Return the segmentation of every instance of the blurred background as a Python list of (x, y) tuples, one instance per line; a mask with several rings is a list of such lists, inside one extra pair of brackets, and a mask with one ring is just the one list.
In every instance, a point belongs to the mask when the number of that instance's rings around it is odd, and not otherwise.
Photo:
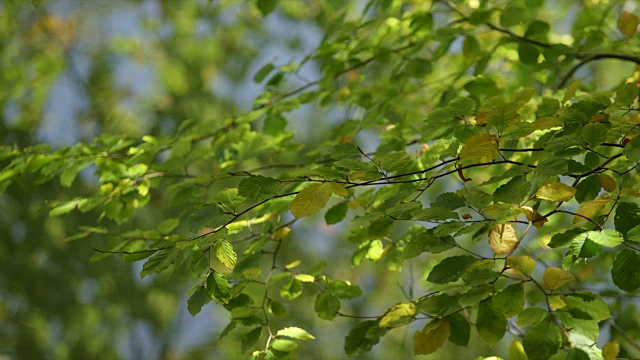
[[(92, 139), (102, 133), (125, 134), (134, 139), (144, 135), (171, 136), (184, 120), (223, 117), (246, 113), (264, 86), (253, 82), (254, 75), (265, 63), (284, 64), (301, 61), (321, 43), (329, 18), (342, 11), (349, 18), (358, 19), (367, 3), (363, 1), (326, 0), (280, 1), (277, 10), (264, 18), (253, 1), (129, 0), (47, 0), (37, 10), (26, 0), (3, 0), (0, 9), (0, 144), (23, 147), (43, 142), (51, 144), (55, 149)], [(116, 255), (97, 262), (89, 262), (97, 246), (91, 239), (66, 243), (65, 238), (77, 232), (77, 226), (95, 223), (95, 214), (74, 213), (70, 216), (49, 218), (44, 203), (65, 197), (66, 190), (56, 181), (35, 185), (33, 180), (25, 179), (0, 195), (0, 359), (232, 359), (248, 357), (240, 352), (241, 330), (220, 341), (219, 336), (228, 322), (228, 313), (209, 304), (194, 318), (186, 310), (187, 291), (196, 281), (179, 275), (152, 276), (140, 280), (141, 263), (125, 264)], [(419, 271), (396, 273), (365, 263), (353, 269), (348, 262), (354, 247), (331, 239), (347, 237), (341, 226), (296, 229), (294, 237), (309, 240), (292, 242), (285, 254), (305, 253), (311, 263), (332, 258), (331, 271), (360, 285), (370, 296), (347, 304), (344, 312), (371, 316), (403, 299), (402, 285), (424, 279)], [(286, 321), (311, 331), (317, 340), (307, 342), (298, 350), (299, 358), (333, 359), (346, 357), (342, 348), (346, 334), (358, 321), (339, 317), (331, 323), (315, 317), (312, 297), (300, 299)], [(289, 114), (289, 126), (297, 143), (320, 143), (335, 124), (349, 117), (349, 109), (334, 107), (320, 113), (315, 107), (304, 107)], [(413, 333), (421, 324), (393, 331), (363, 359), (411, 358)], [(587, 81), (608, 88), (622, 78), (615, 73), (630, 73), (627, 65), (606, 69), (607, 61), (581, 70)], [(491, 351), (474, 336), (468, 349), (446, 344), (450, 359), (463, 359), (476, 355), (502, 353), (511, 340), (508, 336)], [(556, 15), (557, 31), (569, 31), (579, 5), (546, 1), (546, 12)], [(165, 218), (164, 208), (151, 204), (138, 214), (131, 226), (152, 226)], [(319, 64), (309, 61), (296, 75), (286, 80), (293, 89), (319, 77)], [(96, 181), (88, 168), (74, 184), (74, 192), (94, 193)], [(627, 331), (637, 331), (635, 305), (627, 303), (619, 309), (631, 314)], [(361, 141), (372, 150), (377, 146), (375, 134), (363, 132)], [(459, 51), (462, 43), (457, 43), (450, 51)]]

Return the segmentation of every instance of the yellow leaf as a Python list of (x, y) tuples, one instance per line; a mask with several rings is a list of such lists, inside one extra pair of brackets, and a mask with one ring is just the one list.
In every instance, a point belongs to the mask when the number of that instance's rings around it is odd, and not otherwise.
[(333, 193), (341, 197), (346, 198), (349, 196), (347, 189), (342, 185), (337, 183), (332, 183), (334, 182), (330, 183), (329, 183), (331, 187)]
[(250, 268), (244, 269), (242, 273), (245, 278), (249, 280), (253, 280), (257, 278), (261, 273), (261, 269), (259, 268), (254, 267)]
[(472, 137), (466, 141), (461, 150), (459, 156), (461, 160), (471, 163), (478, 163), (489, 162), (495, 159), (498, 153), (497, 146), (497, 136), (490, 134), (480, 134)]
[(549, 290), (553, 290), (557, 289), (566, 283), (574, 280), (575, 278), (572, 274), (562, 269), (553, 267), (550, 267), (544, 270), (543, 279), (544, 284)]
[(577, 215), (574, 215), (573, 224), (575, 224), (588, 220), (585, 218), (592, 219), (598, 215), (602, 209), (611, 199), (609, 196), (602, 196), (602, 197), (592, 200), (586, 202), (582, 204), (576, 212)]
[(306, 274), (297, 274), (293, 277), (296, 279), (302, 282), (307, 282), (311, 283), (315, 282), (315, 280), (314, 276)]
[(565, 308), (567, 305), (561, 296), (557, 295), (550, 295), (552, 296), (548, 296), (548, 302), (551, 309), (551, 310), (555, 311), (559, 309)]
[(384, 327), (393, 327), (406, 324), (412, 321), (416, 313), (416, 308), (414, 303), (402, 303), (394, 306), (394, 307), (387, 311), (385, 315), (381, 318), (379, 322), (379, 326)]
[(507, 257), (506, 261), (510, 269), (517, 270), (523, 274), (523, 275), (528, 276), (532, 273), (535, 268), (536, 264), (535, 260), (534, 260), (528, 256), (511, 256)]
[(320, 183), (318, 184), (314, 184), (300, 191), (291, 203), (291, 213), (297, 218), (305, 217), (313, 214), (323, 208), (330, 198), (333, 192), (332, 186), (328, 183)]
[[(540, 218), (543, 216), (534, 209), (528, 206), (521, 206), (521, 209), (525, 214), (528, 221), (533, 222), (532, 225), (537, 228), (541, 228), (548, 220), (547, 218)], [(540, 219), (536, 221), (534, 221), (536, 219)]]
[(301, 261), (299, 260), (295, 260), (285, 266), (286, 269), (291, 269), (296, 267), (300, 265), (301, 263)]
[(610, 176), (606, 174), (600, 174), (599, 177), (600, 177), (600, 181), (601, 187), (607, 191), (607, 192), (611, 192), (615, 191), (616, 187), (616, 183), (614, 179)]
[(528, 358), (524, 350), (522, 343), (516, 339), (514, 339), (510, 345), (508, 350), (509, 358), (511, 360), (528, 360)]
[(435, 320), (427, 324), (423, 330), (415, 333), (414, 338), (414, 355), (418, 355), (431, 354), (441, 347), (448, 338), (450, 334), (450, 325), (448, 319), (444, 318)]
[(548, 184), (541, 187), (536, 193), (536, 197), (540, 199), (552, 201), (567, 201), (571, 199), (575, 194), (577, 190), (573, 187), (559, 182)]
[(518, 241), (516, 233), (512, 225), (508, 224), (499, 224), (490, 229), (488, 237), (489, 243), (494, 252), (499, 255), (511, 252), (514, 248)]
[(603, 350), (603, 354), (604, 360), (612, 360), (616, 359), (619, 354), (620, 350), (620, 346), (616, 339), (604, 345)]
[(275, 240), (282, 240), (286, 238), (291, 233), (291, 229), (290, 228), (285, 226), (279, 229), (274, 233), (273, 238)]
[(640, 23), (640, 19), (634, 14), (624, 11), (623, 12), (617, 22), (617, 26), (621, 33), (629, 37), (633, 36), (637, 31), (638, 24)]

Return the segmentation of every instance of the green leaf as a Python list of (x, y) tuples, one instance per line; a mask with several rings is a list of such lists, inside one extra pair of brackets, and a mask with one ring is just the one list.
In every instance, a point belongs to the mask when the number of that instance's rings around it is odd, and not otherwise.
[(614, 247), (620, 244), (624, 241), (622, 234), (614, 230), (608, 229), (600, 231), (590, 231), (579, 235), (579, 238), (583, 236), (596, 243), (603, 246), (610, 247)]
[(262, 14), (265, 17), (275, 10), (277, 7), (279, 0), (256, 0), (256, 5), (258, 9)]
[(378, 343), (380, 339), (380, 335), (378, 331), (374, 331), (378, 329), (377, 321), (369, 320), (360, 323), (353, 328), (346, 337), (345, 342), (344, 349), (349, 357), (353, 357), (358, 356), (370, 351), (374, 345)]
[(528, 358), (526, 354), (523, 346), (521, 342), (516, 339), (513, 339), (508, 349), (509, 360), (528, 360)]
[(414, 78), (423, 78), (430, 73), (431, 73), (432, 69), (431, 61), (427, 59), (419, 58), (414, 58), (407, 62), (405, 70), (408, 76)]
[(586, 125), (582, 129), (582, 136), (589, 146), (593, 148), (601, 144), (606, 141), (607, 135), (608, 130), (606, 126), (600, 123), (591, 123)]
[(532, 327), (527, 333), (523, 340), (523, 346), (529, 360), (547, 360), (558, 351), (562, 343), (562, 336), (559, 327), (548, 316), (546, 319)]
[(525, 299), (524, 287), (522, 283), (516, 283), (509, 286), (494, 296), (493, 303), (494, 307), (502, 311), (507, 318), (517, 315), (524, 309)]
[(427, 277), (427, 281), (440, 284), (444, 284), (457, 281), (467, 268), (478, 259), (468, 255), (462, 255), (460, 256), (455, 256), (443, 259), (440, 263), (433, 268)]
[(543, 161), (534, 169), (535, 173), (541, 176), (546, 177), (561, 175), (568, 173), (568, 162), (564, 159), (556, 157), (551, 158)]
[(518, 316), (518, 322), (517, 320), (518, 325), (522, 327), (540, 323), (548, 314), (547, 310), (537, 307), (528, 307), (522, 311)]
[(435, 207), (439, 207), (446, 208), (450, 210), (455, 210), (462, 207), (466, 207), (466, 204), (462, 198), (458, 195), (454, 193), (450, 192), (445, 192), (437, 196), (436, 201), (432, 205)]
[(220, 225), (225, 216), (224, 211), (215, 204), (208, 204), (210, 205), (205, 205), (198, 208), (190, 215), (186, 218), (185, 224), (188, 230), (192, 232), (197, 232), (203, 228), (209, 226), (213, 226)]
[(566, 309), (571, 312), (579, 311), (581, 318), (587, 319), (591, 319), (597, 322), (602, 321), (611, 317), (611, 313), (607, 304), (601, 297), (595, 294), (586, 292), (574, 292), (563, 297), (563, 300), (566, 305), (562, 310)]
[(600, 175), (593, 174), (583, 179), (576, 187), (576, 192), (575, 197), (578, 203), (583, 203), (587, 201), (592, 200), (596, 198), (600, 191)]
[(480, 336), (485, 343), (491, 346), (493, 346), (503, 338), (507, 328), (507, 320), (500, 310), (494, 307), (491, 300), (479, 303), (476, 324), (477, 330)]
[(275, 339), (271, 345), (272, 349), (287, 353), (291, 352), (298, 348), (298, 344), (294, 341), (286, 339)]
[(417, 331), (414, 335), (414, 355), (424, 355), (433, 353), (443, 345), (450, 335), (450, 325), (448, 319), (445, 318), (441, 319), (437, 319), (430, 322), (424, 327), (422, 331)]
[(306, 188), (299, 192), (293, 200), (291, 204), (291, 212), (297, 219), (311, 215), (320, 210), (324, 207), (330, 198), (333, 192), (331, 185), (328, 183), (317, 183)]
[(386, 171), (390, 173), (404, 168), (411, 163), (411, 157), (404, 151), (399, 151), (386, 155), (381, 158), (379, 163), (381, 168)]
[(518, 45), (518, 53), (520, 60), (524, 64), (531, 65), (535, 65), (538, 63), (538, 59), (540, 55), (540, 52), (537, 46), (531, 45), (521, 41)]
[(416, 304), (417, 307), (420, 312), (423, 312), (433, 316), (445, 316), (450, 315), (460, 310), (462, 307), (458, 302), (459, 295), (440, 294), (420, 299)]
[(510, 269), (516, 269), (522, 274), (529, 277), (535, 268), (536, 264), (535, 260), (528, 256), (508, 256), (506, 262)]
[(178, 256), (178, 251), (174, 248), (167, 248), (157, 252), (146, 261), (139, 275), (143, 278), (148, 275), (155, 273), (159, 273), (165, 270), (171, 266), (175, 261)]
[(616, 208), (614, 219), (614, 223), (616, 230), (623, 234), (625, 237), (631, 229), (640, 224), (640, 206), (634, 203), (628, 202), (620, 202)]
[(167, 219), (158, 224), (157, 229), (160, 233), (161, 234), (165, 235), (170, 233), (179, 225), (180, 221), (179, 219), (173, 218), (171, 219)]
[(215, 271), (209, 273), (207, 280), (207, 292), (217, 303), (222, 304), (226, 304), (232, 297), (232, 290), (230, 285), (227, 279), (221, 274)]
[(517, 176), (512, 178), (509, 182), (499, 187), (494, 193), (494, 200), (498, 202), (508, 203), (513, 204), (520, 204), (527, 196), (531, 188), (531, 183), (527, 180), (525, 176)]
[(515, 105), (507, 103), (499, 103), (492, 107), (489, 111), (487, 122), (487, 126), (496, 128), (498, 132), (502, 132), (506, 128), (520, 123), (520, 116)]
[(332, 294), (328, 292), (324, 292), (317, 295), (315, 302), (315, 311), (319, 318), (327, 320), (333, 320), (336, 316), (341, 307), (340, 302), (337, 297)]
[(615, 256), (611, 272), (613, 281), (616, 286), (621, 289), (628, 292), (633, 292), (640, 288), (640, 256), (635, 251), (627, 249), (623, 249)]
[(354, 285), (347, 281), (342, 281), (332, 280), (325, 285), (325, 290), (333, 294), (338, 298), (343, 299), (351, 299), (359, 297), (363, 295), (362, 290), (358, 286)]
[(280, 188), (280, 184), (278, 180), (271, 178), (258, 175), (253, 175), (244, 178), (240, 183), (238, 189), (238, 195), (256, 200), (275, 195)]
[(362, 243), (354, 253), (351, 259), (352, 265), (356, 266), (360, 264), (362, 260), (367, 259), (374, 261), (374, 262), (378, 260), (382, 257), (384, 250), (383, 245), (381, 241), (376, 239), (377, 240), (369, 240)]
[(232, 244), (226, 239), (222, 238), (217, 241), (214, 248), (214, 251), (217, 257), (223, 265), (225, 265), (228, 269), (232, 270), (236, 263), (237, 259), (237, 255), (233, 248)]
[(294, 278), (291, 278), (289, 281), (282, 285), (280, 292), (281, 297), (286, 301), (290, 301), (298, 297), (302, 294), (303, 288), (303, 284), (301, 281)]
[(40, 7), (42, 3), (44, 3), (45, 0), (31, 0), (32, 5), (34, 8), (38, 8)]
[(433, 207), (429, 208), (425, 208), (413, 213), (414, 217), (419, 220), (430, 221), (442, 221), (450, 219), (457, 219), (459, 218), (458, 214), (449, 210), (449, 209), (437, 207)]
[(241, 352), (244, 353), (253, 347), (259, 340), (262, 334), (263, 327), (262, 326), (258, 326), (248, 332), (242, 337), (241, 346)]
[[(271, 71), (275, 68), (273, 64), (269, 63), (268, 63), (264, 65), (256, 72), (256, 73), (253, 78), (254, 82), (258, 83), (262, 82)], [(277, 4), (277, 0), (276, 0), (276, 4)], [(263, 15), (265, 15), (264, 12)]]
[(561, 201), (567, 201), (571, 199), (575, 194), (577, 190), (573, 187), (559, 182), (555, 182), (550, 184), (542, 186), (536, 193), (536, 197), (540, 199), (552, 201), (556, 202)]
[(327, 225), (335, 224), (343, 220), (347, 214), (348, 210), (348, 206), (346, 202), (340, 202), (329, 209), (325, 214), (325, 221)]
[(193, 316), (197, 315), (201, 310), (202, 306), (204, 306), (210, 299), (204, 286), (199, 286), (187, 301), (189, 313)]
[(578, 90), (582, 83), (584, 79), (581, 78), (576, 80), (569, 85), (565, 91), (565, 93), (561, 102), (563, 104), (564, 104), (570, 99), (574, 97), (577, 90)]
[(70, 212), (75, 209), (79, 202), (75, 201), (71, 201), (71, 202), (64, 203), (61, 205), (57, 206), (50, 210), (49, 215), (49, 217), (53, 217), (58, 216), (69, 213)]
[(275, 334), (278, 336), (284, 336), (300, 340), (311, 340), (315, 339), (315, 337), (307, 332), (307, 331), (301, 328), (297, 327), (287, 327), (280, 330)]
[(235, 210), (239, 206), (243, 204), (246, 199), (243, 197), (238, 195), (238, 189), (234, 188), (226, 188), (218, 193), (214, 198), (214, 202), (219, 203), (228, 210)]
[(463, 315), (459, 314), (453, 314), (447, 318), (449, 321), (450, 326), (450, 330), (449, 341), (457, 345), (466, 347), (468, 344), (470, 336), (471, 327), (467, 319)]

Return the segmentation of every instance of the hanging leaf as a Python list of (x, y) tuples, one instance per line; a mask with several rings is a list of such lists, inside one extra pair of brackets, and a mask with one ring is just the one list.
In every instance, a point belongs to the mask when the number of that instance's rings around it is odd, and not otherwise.
[(443, 284), (455, 281), (457, 281), (467, 268), (477, 260), (473, 257), (468, 255), (462, 255), (460, 256), (455, 256), (443, 259), (439, 264), (434, 267), (428, 275), (427, 280), (434, 283)]
[(480, 336), (485, 343), (492, 346), (501, 340), (506, 332), (507, 328), (507, 320), (500, 310), (494, 307), (492, 301), (488, 300), (480, 303), (478, 307), (478, 313), (476, 323), (477, 330)]
[(541, 322), (533, 326), (527, 333), (523, 340), (523, 347), (527, 355), (529, 360), (547, 360), (559, 350), (562, 343), (562, 334), (557, 324), (551, 319), (548, 317)]
[(615, 256), (611, 272), (613, 281), (616, 286), (621, 289), (628, 292), (633, 292), (640, 288), (640, 256), (635, 251), (627, 249), (623, 249)]
[(431, 321), (425, 326), (422, 331), (417, 331), (414, 335), (414, 355), (422, 355), (431, 354), (441, 347), (450, 335), (451, 328), (449, 322), (446, 318)]
[(237, 259), (237, 255), (234, 250), (232, 244), (227, 240), (223, 238), (218, 240), (214, 248), (214, 252), (221, 263), (231, 270), (232, 270), (236, 263)]
[(493, 251), (498, 255), (500, 255), (511, 252), (515, 247), (518, 241), (517, 235), (512, 225), (508, 224), (498, 224), (489, 231), (488, 238), (489, 243)]
[(603, 207), (608, 204), (612, 199), (608, 196), (602, 196), (600, 198), (585, 202), (581, 204), (580, 208), (576, 211), (576, 215), (574, 215), (573, 222), (575, 224), (585, 221), (588, 219), (593, 219), (599, 215)]
[(231, 287), (227, 279), (221, 274), (217, 272), (213, 271), (207, 276), (207, 293), (218, 303), (226, 303), (230, 300), (232, 296)]
[(416, 308), (414, 303), (406, 303), (404, 304), (398, 304), (393, 307), (386, 312), (379, 321), (379, 326), (384, 327), (395, 327), (408, 324), (412, 321), (416, 314)]
[(324, 292), (317, 295), (315, 302), (315, 311), (319, 318), (327, 320), (333, 320), (336, 316), (341, 307), (339, 299), (330, 293)]
[(293, 200), (291, 204), (291, 213), (297, 218), (305, 217), (313, 214), (323, 208), (330, 198), (333, 192), (332, 186), (328, 183), (321, 183), (317, 184), (314, 184), (300, 191)]

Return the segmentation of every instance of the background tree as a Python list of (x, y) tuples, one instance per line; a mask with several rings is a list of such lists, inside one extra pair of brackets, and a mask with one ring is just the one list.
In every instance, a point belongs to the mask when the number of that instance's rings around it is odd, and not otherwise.
[[(253, 2), (148, 1), (85, 6), (63, 17), (78, 2), (33, 2), (37, 9), (10, 0), (3, 8), (2, 49), (4, 85), (0, 185), (3, 208), (0, 225), (8, 240), (2, 243), (3, 334), (5, 351), (18, 357), (222, 357), (288, 358), (297, 352), (320, 358), (355, 356), (386, 358), (435, 353), (434, 358), (494, 355), (534, 359), (604, 359), (639, 356), (636, 290), (640, 287), (640, 208), (637, 204), (640, 149), (638, 106), (638, 21), (635, 2), (437, 1), (304, 2), (260, 0)], [(188, 285), (187, 310), (194, 316), (204, 309), (211, 311), (216, 336), (180, 345), (180, 334), (210, 330), (180, 316)], [(344, 348), (335, 347), (336, 337), (344, 338)], [(140, 282), (123, 261), (143, 277)]]

